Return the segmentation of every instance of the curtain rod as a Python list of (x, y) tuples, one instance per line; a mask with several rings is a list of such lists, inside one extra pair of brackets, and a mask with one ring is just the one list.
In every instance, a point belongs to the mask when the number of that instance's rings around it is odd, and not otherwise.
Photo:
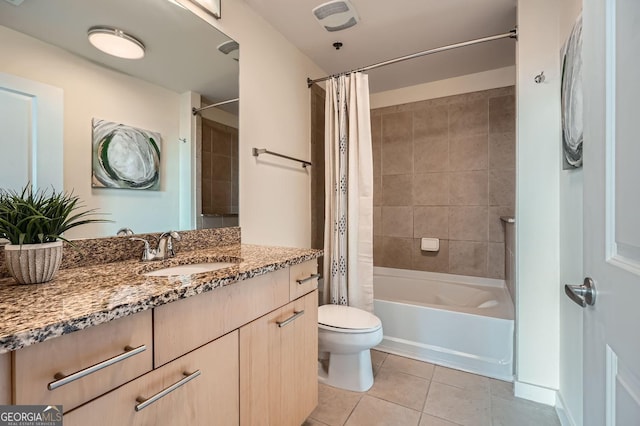
[(240, 98), (236, 98), (228, 100), (219, 102), (199, 108), (192, 107), (192, 112), (194, 116), (201, 111), (211, 108), (231, 103), (238, 102)]
[(415, 53), (363, 67), (340, 73), (335, 74), (312, 80), (307, 78), (308, 87), (310, 87), (315, 83), (327, 80), (338, 75), (348, 75), (352, 73), (366, 71), (380, 67), (432, 54), (454, 49), (486, 42), (507, 38), (513, 38), (517, 40), (518, 33), (516, 27), (514, 29), (506, 33), (476, 39), (449, 45)]

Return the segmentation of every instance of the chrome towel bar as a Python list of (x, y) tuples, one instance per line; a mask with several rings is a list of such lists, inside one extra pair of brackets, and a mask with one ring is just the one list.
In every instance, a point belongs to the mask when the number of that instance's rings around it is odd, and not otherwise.
[(268, 154), (279, 157), (294, 161), (299, 162), (301, 163), (303, 168), (305, 168), (312, 165), (312, 163), (308, 161), (302, 160), (292, 157), (274, 152), (268, 150), (263, 148), (253, 148), (252, 151), (252, 155), (256, 157), (257, 157), (262, 154)]

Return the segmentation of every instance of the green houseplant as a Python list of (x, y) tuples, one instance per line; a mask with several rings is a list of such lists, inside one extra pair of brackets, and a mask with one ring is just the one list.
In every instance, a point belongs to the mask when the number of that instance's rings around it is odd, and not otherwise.
[(78, 197), (70, 193), (44, 190), (34, 190), (30, 184), (19, 191), (0, 189), (0, 237), (10, 241), (4, 246), (6, 267), (16, 281), (22, 284), (40, 283), (50, 281), (58, 270), (62, 257), (62, 242), (67, 241), (62, 234), (72, 228), (89, 223), (106, 222), (102, 219), (94, 218), (95, 210), (83, 210)]

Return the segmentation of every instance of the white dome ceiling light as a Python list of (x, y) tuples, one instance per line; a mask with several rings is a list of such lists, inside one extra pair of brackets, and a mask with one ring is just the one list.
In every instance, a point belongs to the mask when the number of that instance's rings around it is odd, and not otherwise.
[(98, 49), (110, 55), (127, 59), (140, 59), (144, 57), (145, 51), (145, 46), (141, 41), (119, 29), (105, 26), (95, 26), (88, 29), (88, 38), (91, 44)]
[(334, 0), (318, 6), (312, 10), (315, 17), (318, 21), (327, 31), (332, 32), (340, 31), (351, 27), (357, 24), (359, 20), (355, 7), (351, 4), (349, 0)]

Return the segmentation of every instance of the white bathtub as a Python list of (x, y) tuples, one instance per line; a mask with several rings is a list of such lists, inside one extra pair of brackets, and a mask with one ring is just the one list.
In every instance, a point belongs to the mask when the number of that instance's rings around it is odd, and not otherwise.
[(504, 282), (500, 280), (435, 273), (375, 267), (374, 272), (374, 312), (382, 321), (384, 335), (383, 342), (375, 349), (503, 380), (513, 381), (514, 308)]

